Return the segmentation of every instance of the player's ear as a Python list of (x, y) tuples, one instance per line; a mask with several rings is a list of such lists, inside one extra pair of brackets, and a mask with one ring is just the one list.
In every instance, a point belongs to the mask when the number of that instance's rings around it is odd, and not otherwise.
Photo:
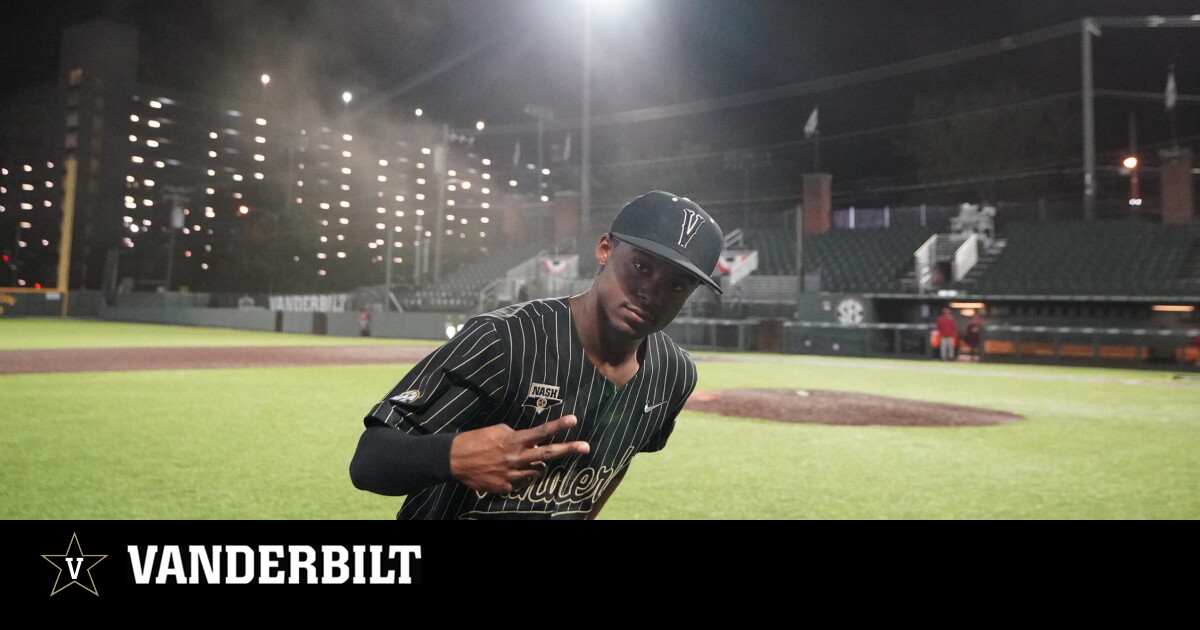
[(608, 263), (612, 251), (615, 246), (615, 241), (610, 234), (607, 233), (601, 236), (597, 244), (595, 254), (598, 265), (602, 267)]

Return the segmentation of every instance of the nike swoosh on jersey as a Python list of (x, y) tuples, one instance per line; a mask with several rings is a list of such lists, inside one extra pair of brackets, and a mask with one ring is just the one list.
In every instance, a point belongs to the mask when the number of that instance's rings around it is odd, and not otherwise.
[(654, 405), (646, 404), (644, 408), (644, 413), (647, 413), (656, 408), (667, 403), (669, 401), (663, 401)]

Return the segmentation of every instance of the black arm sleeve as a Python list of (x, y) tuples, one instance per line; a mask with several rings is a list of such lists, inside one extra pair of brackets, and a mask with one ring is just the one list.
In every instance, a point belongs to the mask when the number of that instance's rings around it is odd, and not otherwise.
[(450, 450), (455, 434), (412, 435), (384, 426), (374, 426), (366, 429), (360, 438), (357, 449), (350, 465), (350, 476), (356, 488), (389, 496), (406, 495), (432, 485), (452, 480), (450, 469)]

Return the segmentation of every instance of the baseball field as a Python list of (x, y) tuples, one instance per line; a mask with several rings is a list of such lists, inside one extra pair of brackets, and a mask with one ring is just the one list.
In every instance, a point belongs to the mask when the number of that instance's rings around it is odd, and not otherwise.
[[(612, 519), (1197, 519), (1200, 509), (1200, 373), (769, 355), (697, 353), (701, 391), (768, 388), (842, 391), (969, 406), (1018, 414), (1024, 421), (988, 426), (843, 426), (763, 420), (684, 411), (666, 451), (639, 456), (601, 518)], [(0, 369), (0, 517), (11, 519), (391, 519), (401, 500), (360, 492), (351, 486), (346, 469), (362, 428), (361, 417), (402, 376), (425, 343), (83, 321), (0, 319), (0, 362), (22, 368)], [(195, 366), (163, 357), (240, 355), (293, 357), (314, 346), (343, 350), (342, 365), (246, 362), (244, 367)], [(126, 355), (131, 363), (107, 365), (104, 355)]]

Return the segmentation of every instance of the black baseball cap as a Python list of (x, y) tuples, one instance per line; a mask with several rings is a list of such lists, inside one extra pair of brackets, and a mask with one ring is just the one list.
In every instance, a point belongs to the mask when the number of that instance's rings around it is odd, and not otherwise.
[(711, 278), (724, 246), (723, 231), (709, 214), (689, 199), (663, 191), (652, 191), (633, 200), (623, 207), (611, 225), (609, 232), (618, 239), (665, 259), (684, 270), (718, 293), (722, 292), (720, 285)]

